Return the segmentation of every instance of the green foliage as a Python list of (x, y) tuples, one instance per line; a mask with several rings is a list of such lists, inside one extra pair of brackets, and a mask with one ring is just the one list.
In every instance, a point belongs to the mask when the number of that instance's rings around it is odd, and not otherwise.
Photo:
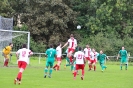
[[(36, 42), (31, 36), (30, 38), (30, 49), (34, 52), (38, 52), (42, 53), (45, 52), (46, 46), (43, 42)], [(27, 39), (28, 35), (24, 34), (20, 34), (22, 33), (18, 34), (22, 36), (19, 36), (13, 39), (14, 46), (13, 50), (15, 51), (19, 49), (19, 47), (20, 49), (23, 43), (27, 43), (28, 42)], [(14, 30), (25, 31), (29, 30), (26, 28), (28, 28), (27, 25), (22, 25), (22, 27), (20, 28), (16, 26), (14, 26)]]

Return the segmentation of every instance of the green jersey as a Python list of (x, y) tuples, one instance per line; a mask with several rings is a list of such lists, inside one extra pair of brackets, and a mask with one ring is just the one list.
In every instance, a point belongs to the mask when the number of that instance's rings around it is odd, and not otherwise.
[(48, 61), (54, 61), (55, 60), (56, 50), (52, 48), (50, 48), (46, 50), (47, 60)]
[(107, 54), (99, 54), (97, 57), (97, 59), (100, 61), (98, 62), (102, 62), (105, 61), (106, 55)]
[(127, 51), (125, 50), (120, 50), (119, 53), (121, 59), (126, 59), (128, 55), (127, 56)]

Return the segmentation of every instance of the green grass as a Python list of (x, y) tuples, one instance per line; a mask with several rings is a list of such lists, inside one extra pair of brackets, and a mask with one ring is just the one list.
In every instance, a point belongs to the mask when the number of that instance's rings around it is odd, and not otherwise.
[(16, 65), (16, 60), (14, 59), (9, 63), (9, 67), (2, 67), (2, 65), (4, 64), (0, 63), (0, 88), (133, 88), (132, 86), (133, 80), (133, 66), (131, 65), (129, 66), (127, 71), (123, 69), (124, 70), (120, 70), (119, 67), (118, 62), (114, 62), (117, 63), (112, 65), (113, 62), (107, 62), (106, 66), (107, 65), (108, 66), (107, 70), (102, 73), (99, 65), (97, 62), (97, 70), (96, 72), (92, 71), (88, 71), (88, 66), (86, 65), (85, 73), (85, 77), (84, 80), (82, 80), (80, 79), (81, 73), (81, 71), (79, 71), (80, 76), (78, 74), (76, 80), (73, 80), (73, 76), (70, 70), (70, 67), (67, 67), (67, 69), (64, 69), (65, 60), (61, 65), (61, 70), (59, 71), (53, 71), (52, 78), (43, 78), (44, 74), (45, 62), (45, 58), (41, 59), (41, 63), (39, 65), (37, 59), (31, 59), (30, 65), (27, 67), (23, 74), (22, 81), (21, 85), (15, 85), (14, 86), (13, 81), (16, 76), (18, 72), (17, 63)]

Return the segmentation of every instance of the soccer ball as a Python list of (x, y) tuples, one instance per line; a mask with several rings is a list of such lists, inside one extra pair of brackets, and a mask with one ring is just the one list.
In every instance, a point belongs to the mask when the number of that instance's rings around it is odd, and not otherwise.
[(77, 29), (80, 30), (81, 28), (80, 24), (79, 26), (78, 24)]

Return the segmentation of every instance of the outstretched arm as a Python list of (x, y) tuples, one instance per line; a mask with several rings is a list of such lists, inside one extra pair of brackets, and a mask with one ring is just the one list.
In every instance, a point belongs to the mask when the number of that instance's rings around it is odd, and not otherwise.
[(66, 42), (62, 48), (63, 48), (68, 45), (68, 42)]

